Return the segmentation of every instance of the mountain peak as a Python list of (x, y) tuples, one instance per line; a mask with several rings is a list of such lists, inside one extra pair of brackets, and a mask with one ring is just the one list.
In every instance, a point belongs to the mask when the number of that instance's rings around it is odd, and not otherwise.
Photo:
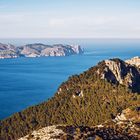
[[(100, 63), (99, 65), (103, 65), (103, 67), (98, 66), (100, 67), (99, 68), (97, 71), (101, 78), (102, 79), (104, 79), (108, 81), (109, 82), (116, 84), (121, 84), (126, 86), (133, 90), (135, 92), (139, 92), (140, 90), (140, 72), (139, 68), (134, 65), (134, 60), (138, 60), (135, 62), (138, 62), (140, 59), (136, 57), (136, 58), (131, 59), (129, 63), (117, 58), (113, 59), (106, 60)], [(135, 63), (137, 64), (139, 63)]]

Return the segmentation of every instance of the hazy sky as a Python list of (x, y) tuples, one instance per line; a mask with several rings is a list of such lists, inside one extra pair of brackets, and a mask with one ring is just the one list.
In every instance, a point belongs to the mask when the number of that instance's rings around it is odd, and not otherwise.
[(60, 38), (117, 38), (140, 38), (140, 0), (0, 0), (0, 38)]

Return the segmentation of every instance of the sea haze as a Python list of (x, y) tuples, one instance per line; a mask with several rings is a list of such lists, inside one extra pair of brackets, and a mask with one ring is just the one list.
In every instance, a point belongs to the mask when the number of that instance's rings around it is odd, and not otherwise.
[(13, 114), (14, 113), (22, 110), (29, 106), (31, 106), (42, 102), (53, 96), (57, 89), (60, 84), (64, 81), (68, 79), (68, 77), (74, 74), (78, 74), (84, 71), (93, 66), (103, 59), (107, 59), (115, 57), (118, 57), (122, 59), (127, 59), (136, 56), (140, 56), (140, 40), (136, 39), (135, 40), (127, 39), (123, 40), (115, 39), (0, 39), (0, 43), (10, 43), (18, 46), (21, 45), (30, 43), (34, 43), (57, 44), (78, 44), (84, 48), (85, 52), (83, 55), (79, 55), (64, 57), (51, 57), (29, 58), (5, 59), (0, 59), (0, 119), (3, 119)]

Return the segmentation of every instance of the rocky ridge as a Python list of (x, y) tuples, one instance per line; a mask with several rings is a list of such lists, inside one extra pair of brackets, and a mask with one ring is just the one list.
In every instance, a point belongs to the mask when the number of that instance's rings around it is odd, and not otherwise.
[(83, 52), (83, 51), (79, 45), (64, 45), (60, 44), (52, 45), (52, 46), (39, 43), (32, 44), (28, 44), (23, 46), (15, 47), (14, 45), (8, 44), (4, 44), (0, 43), (0, 59), (9, 58), (26, 57), (40, 57), (45, 56), (43, 57), (54, 56), (66, 56), (78, 54), (82, 54)]

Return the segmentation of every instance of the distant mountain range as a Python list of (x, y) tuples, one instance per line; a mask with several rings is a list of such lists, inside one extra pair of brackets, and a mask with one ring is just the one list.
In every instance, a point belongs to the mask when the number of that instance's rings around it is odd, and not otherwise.
[(28, 44), (23, 46), (19, 46), (17, 47), (13, 45), (9, 44), (4, 44), (0, 43), (0, 59), (9, 58), (26, 57), (40, 57), (45, 56), (43, 57), (54, 56), (66, 56), (78, 54), (82, 54), (84, 52), (82, 48), (78, 45), (64, 45), (60, 44), (52, 45), (53, 46), (49, 45), (41, 44), (42, 43)]
[(72, 76), (66, 81), (62, 83), (53, 97), (47, 101), (35, 106), (30, 107), (20, 112), (15, 114), (4, 120), (0, 121), (0, 130), (1, 128), (0, 137), (1, 140), (15, 140), (21, 138), (20, 140), (48, 139), (75, 140), (75, 139), (79, 140), (81, 139), (85, 140), (89, 139), (98, 140), (124, 140), (128, 139), (133, 140), (140, 140), (140, 73), (140, 57), (135, 57), (131, 59), (124, 61), (118, 58), (107, 60), (100, 62), (95, 66), (84, 72), (79, 75)]

